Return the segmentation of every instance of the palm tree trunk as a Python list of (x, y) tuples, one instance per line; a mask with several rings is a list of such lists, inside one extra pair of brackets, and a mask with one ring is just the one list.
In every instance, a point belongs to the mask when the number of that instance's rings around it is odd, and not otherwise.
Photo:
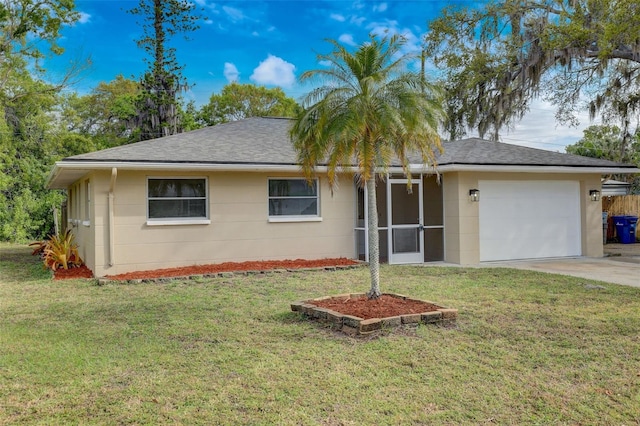
[(379, 265), (379, 241), (378, 218), (376, 195), (376, 189), (375, 174), (373, 174), (366, 182), (368, 206), (368, 239), (369, 265), (371, 280), (371, 287), (367, 295), (369, 299), (377, 299), (381, 294), (380, 288)]

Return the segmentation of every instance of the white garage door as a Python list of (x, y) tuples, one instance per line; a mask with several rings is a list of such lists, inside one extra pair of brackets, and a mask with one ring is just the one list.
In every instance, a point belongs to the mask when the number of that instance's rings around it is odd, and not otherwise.
[(480, 193), (479, 210), (480, 240), (480, 261), (487, 261), (553, 257), (576, 256), (581, 255), (581, 221), (579, 191), (579, 181), (480, 181), (479, 186)]

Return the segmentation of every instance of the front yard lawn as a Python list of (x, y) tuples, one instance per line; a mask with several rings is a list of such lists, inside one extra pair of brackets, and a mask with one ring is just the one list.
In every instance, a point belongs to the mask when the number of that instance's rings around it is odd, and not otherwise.
[(460, 311), (454, 327), (422, 326), (385, 331), (373, 337), (350, 338), (290, 312), (289, 302), (326, 295), (368, 291), (368, 269), (326, 272), (296, 272), (157, 283), (96, 285), (94, 280), (53, 281), (27, 247), (0, 244), (0, 424), (162, 424), (273, 425), (528, 424), (639, 424), (640, 416), (640, 289), (556, 275), (505, 269), (478, 269), (408, 266), (382, 266), (382, 289), (440, 303)]

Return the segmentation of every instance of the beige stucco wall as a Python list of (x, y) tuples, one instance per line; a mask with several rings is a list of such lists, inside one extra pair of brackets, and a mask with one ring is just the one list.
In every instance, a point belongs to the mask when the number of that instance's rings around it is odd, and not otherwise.
[[(270, 223), (268, 219), (268, 178), (299, 176), (282, 173), (235, 173), (147, 172), (119, 170), (114, 191), (114, 265), (109, 266), (108, 195), (111, 175), (110, 171), (95, 172), (91, 175), (94, 217), (88, 229), (95, 231), (95, 239), (80, 238), (87, 254), (86, 262), (97, 277), (134, 271), (233, 261), (290, 259), (301, 258), (354, 257), (355, 194), (351, 177), (344, 176), (332, 197), (326, 177), (320, 177), (320, 213), (323, 221), (314, 222)], [(176, 225), (148, 226), (146, 218), (146, 183), (148, 177), (204, 177), (208, 178), (210, 225)]]
[[(95, 246), (95, 235), (93, 231), (94, 215), (94, 201), (93, 174), (87, 174), (81, 179), (74, 183), (67, 191), (68, 197), (67, 208), (67, 228), (71, 230), (78, 245), (78, 251), (82, 259), (87, 265), (91, 265), (95, 264), (95, 251), (91, 248)], [(70, 198), (69, 193), (72, 193)]]
[(479, 215), (477, 203), (468, 202), (468, 191), (472, 188), (477, 188), (478, 177), (468, 173), (447, 173), (443, 178), (444, 229), (445, 249), (445, 261), (458, 264), (477, 264), (479, 260)]
[(443, 179), (444, 191), (445, 241), (445, 261), (465, 265), (479, 264), (480, 260), (479, 215), (479, 203), (469, 201), (469, 189), (478, 188), (479, 180), (574, 180), (579, 182), (580, 186), (581, 231), (582, 255), (589, 257), (603, 257), (601, 214), (601, 202), (592, 202), (589, 197), (589, 189), (601, 189), (600, 176), (596, 174), (561, 174), (525, 173), (500, 173), (458, 172), (446, 174)]
[(600, 175), (586, 175), (580, 181), (580, 190), (581, 198), (580, 200), (582, 213), (582, 244), (583, 256), (592, 257), (603, 257), (604, 253), (603, 240), (602, 209), (602, 201), (595, 202), (590, 200), (589, 191), (595, 189), (602, 191)]
[[(351, 177), (344, 176), (332, 197), (326, 177), (320, 177), (320, 200), (321, 222), (268, 223), (267, 178), (298, 176), (284, 173), (176, 173), (147, 172), (119, 170), (115, 187), (114, 265), (109, 265), (108, 197), (111, 171), (98, 171), (88, 174), (73, 185), (73, 198), (68, 207), (70, 224), (80, 248), (80, 254), (96, 276), (112, 275), (132, 271), (231, 261), (288, 259), (297, 258), (355, 257), (355, 194)], [(479, 204), (468, 200), (468, 189), (477, 188), (480, 180), (577, 180), (580, 184), (581, 233), (582, 255), (590, 257), (603, 256), (601, 216), (601, 203), (589, 201), (589, 189), (600, 189), (600, 175), (589, 174), (492, 173), (459, 172), (445, 174), (442, 179), (444, 216), (444, 261), (466, 265), (478, 264), (480, 257), (479, 224)], [(207, 225), (180, 225), (148, 226), (146, 218), (146, 180), (148, 176), (184, 177), (188, 176), (207, 177), (209, 187), (209, 212), (211, 223)], [(90, 183), (89, 217), (85, 212), (87, 203), (86, 182)]]

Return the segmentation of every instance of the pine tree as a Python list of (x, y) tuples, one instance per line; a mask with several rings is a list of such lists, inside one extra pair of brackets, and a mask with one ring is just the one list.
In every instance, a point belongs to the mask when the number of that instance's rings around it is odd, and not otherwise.
[(175, 48), (167, 47), (170, 38), (180, 33), (188, 33), (199, 29), (198, 22), (202, 17), (194, 4), (183, 0), (140, 0), (138, 6), (127, 11), (142, 18), (143, 35), (136, 43), (151, 57), (144, 60), (150, 66), (140, 79), (141, 93), (137, 103), (138, 111), (138, 122), (141, 140), (150, 139), (175, 134), (181, 131), (178, 108), (179, 94), (190, 87), (182, 73), (184, 66), (177, 63)]

